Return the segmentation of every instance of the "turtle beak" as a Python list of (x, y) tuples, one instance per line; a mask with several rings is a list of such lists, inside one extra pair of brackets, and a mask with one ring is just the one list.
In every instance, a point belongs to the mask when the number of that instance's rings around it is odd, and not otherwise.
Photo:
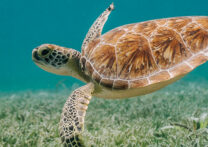
[(39, 64), (43, 65), (42, 60), (42, 59), (38, 54), (38, 48), (34, 48), (36, 49), (33, 49), (32, 54), (32, 60), (36, 63), (34, 64)]
[(32, 60), (35, 61), (40, 61), (41, 59), (38, 54), (38, 49), (36, 47), (34, 50), (33, 48), (32, 55)]

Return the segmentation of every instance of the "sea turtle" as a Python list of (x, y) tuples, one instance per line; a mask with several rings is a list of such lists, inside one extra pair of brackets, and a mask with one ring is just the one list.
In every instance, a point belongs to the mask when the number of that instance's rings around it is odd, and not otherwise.
[(88, 84), (75, 90), (71, 94), (64, 105), (59, 128), (62, 141), (65, 146), (81, 146), (80, 138), (83, 128), (85, 114), (92, 96), (111, 99), (116, 99), (127, 98), (147, 94), (155, 91), (181, 78), (198, 66), (204, 63), (208, 60), (208, 17), (203, 16), (183, 17), (179, 17), (153, 20), (139, 23), (130, 24), (118, 27), (102, 35), (101, 34), (104, 25), (107, 20), (109, 15), (114, 8), (112, 3), (95, 21), (89, 30), (83, 42), (81, 53), (73, 49), (50, 44), (44, 44), (34, 49), (32, 53), (32, 59), (39, 67), (49, 72), (61, 75), (66, 75), (74, 77)]

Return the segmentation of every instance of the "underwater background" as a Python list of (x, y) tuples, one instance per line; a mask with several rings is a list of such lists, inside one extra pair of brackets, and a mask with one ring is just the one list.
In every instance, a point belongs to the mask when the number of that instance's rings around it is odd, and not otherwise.
[[(4, 92), (7, 91), (26, 90), (43, 89), (54, 89), (59, 81), (63, 81), (69, 86), (73, 85), (73, 83), (84, 84), (79, 81), (71, 77), (66, 77), (54, 75), (46, 72), (39, 68), (32, 62), (31, 57), (32, 49), (44, 43), (49, 43), (76, 49), (76, 50), (81, 51), (82, 42), (89, 28), (96, 18), (108, 7), (112, 0), (61, 0), (0, 0), (0, 68), (0, 91)], [(180, 16), (188, 16), (197, 15), (208, 16), (208, 0), (135, 0), (114, 0), (115, 5), (115, 9), (110, 16), (104, 28), (103, 33), (121, 25), (154, 19)], [(198, 68), (182, 80), (198, 81), (202, 82), (208, 81), (208, 62)]]
[[(104, 27), (103, 33), (122, 25), (149, 20), (163, 18), (181, 16), (208, 16), (208, 0), (102, 0), (0, 0), (0, 147), (15, 146), (19, 147), (54, 146), (60, 147), (60, 140), (58, 130), (58, 125), (63, 105), (71, 92), (76, 88), (85, 84), (80, 81), (72, 77), (55, 75), (42, 70), (34, 64), (31, 58), (33, 48), (45, 43), (55, 44), (75, 49), (81, 51), (82, 42), (91, 25), (98, 16), (114, 1), (115, 8)], [(208, 61), (175, 83), (170, 85), (163, 89), (153, 93), (135, 98), (122, 100), (109, 100), (93, 98), (90, 103), (85, 120), (85, 129), (83, 138), (87, 146), (105, 147), (126, 146), (168, 146), (199, 147), (208, 145)]]

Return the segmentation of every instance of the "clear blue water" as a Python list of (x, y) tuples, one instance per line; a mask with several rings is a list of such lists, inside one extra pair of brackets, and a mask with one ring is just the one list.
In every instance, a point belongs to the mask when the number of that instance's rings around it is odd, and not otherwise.
[[(64, 80), (69, 86), (75, 84), (73, 83), (84, 84), (73, 78), (54, 75), (46, 72), (36, 66), (31, 59), (31, 53), (32, 49), (44, 43), (50, 43), (73, 48), (80, 51), (81, 44), (89, 28), (98, 15), (109, 6), (112, 0), (85, 0), (79, 1), (73, 0), (1, 0), (0, 3), (0, 79), (0, 91), (32, 90), (37, 89), (53, 89), (60, 80)], [(204, 15), (208, 16), (208, 0), (128, 0), (114, 0), (115, 6), (115, 10), (111, 15), (105, 26), (103, 33), (121, 25), (148, 20), (160, 18), (179, 16)], [(208, 63), (199, 67), (182, 80), (192, 81), (207, 82), (208, 80)]]

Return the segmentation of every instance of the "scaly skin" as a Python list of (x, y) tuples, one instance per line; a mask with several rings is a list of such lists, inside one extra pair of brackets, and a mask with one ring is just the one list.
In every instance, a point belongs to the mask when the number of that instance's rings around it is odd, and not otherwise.
[(92, 95), (104, 98), (126, 98), (145, 94), (153, 92), (170, 84), (181, 78), (194, 69), (208, 60), (208, 17), (183, 17), (163, 19), (156, 20), (126, 25), (114, 29), (101, 36), (102, 29), (114, 7), (112, 3), (95, 21), (89, 30), (83, 42), (82, 49), (82, 54), (73, 49), (69, 49), (55, 45), (47, 44), (42, 45), (33, 50), (33, 60), (39, 67), (49, 72), (61, 75), (66, 75), (74, 77), (88, 84), (73, 91), (64, 106), (60, 122), (60, 135), (64, 146), (83, 146), (81, 140), (81, 136), (84, 126), (84, 119), (87, 108)]
[(71, 146), (77, 147), (84, 146), (80, 138), (81, 136), (81, 134), (84, 128), (84, 120), (87, 108), (92, 96), (93, 95), (91, 95), (94, 90), (94, 84), (92, 83), (90, 83), (73, 91), (72, 93), (67, 100), (63, 108), (63, 109), (59, 126), (60, 133), (61, 139), (64, 145), (68, 147)]
[[(59, 127), (61, 140), (64, 146), (69, 147), (79, 147), (84, 146), (81, 140), (81, 134), (84, 128), (84, 120), (87, 108), (91, 98), (94, 91), (94, 83), (90, 82), (91, 78), (84, 73), (84, 69), (81, 67), (80, 60), (81, 54), (77, 51), (73, 49), (66, 48), (55, 45), (49, 44), (43, 44), (33, 50), (32, 55), (32, 59), (36, 65), (45, 70), (52, 73), (60, 75), (66, 75), (74, 77), (88, 84), (73, 91), (67, 100), (63, 108)], [(111, 4), (98, 18), (91, 27), (84, 40), (82, 47), (83, 48), (88, 45), (89, 42), (100, 36), (104, 25), (107, 20), (109, 15), (114, 8), (114, 4)]]
[(32, 59), (35, 63), (38, 66), (44, 70), (58, 75), (62, 75), (71, 76), (76, 78), (86, 83), (89, 82), (89, 76), (86, 76), (82, 70), (81, 67), (79, 60), (80, 62), (80, 52), (77, 51), (73, 49), (69, 48), (62, 47), (57, 45), (49, 44), (44, 44), (34, 49), (32, 53)]
[(114, 5), (113, 3), (98, 17), (90, 28), (83, 42), (82, 46), (82, 50), (84, 50), (84, 49), (89, 43), (91, 41), (101, 36), (101, 35), (103, 28), (103, 27), (107, 20), (109, 15), (110, 15), (110, 14), (114, 9)]

